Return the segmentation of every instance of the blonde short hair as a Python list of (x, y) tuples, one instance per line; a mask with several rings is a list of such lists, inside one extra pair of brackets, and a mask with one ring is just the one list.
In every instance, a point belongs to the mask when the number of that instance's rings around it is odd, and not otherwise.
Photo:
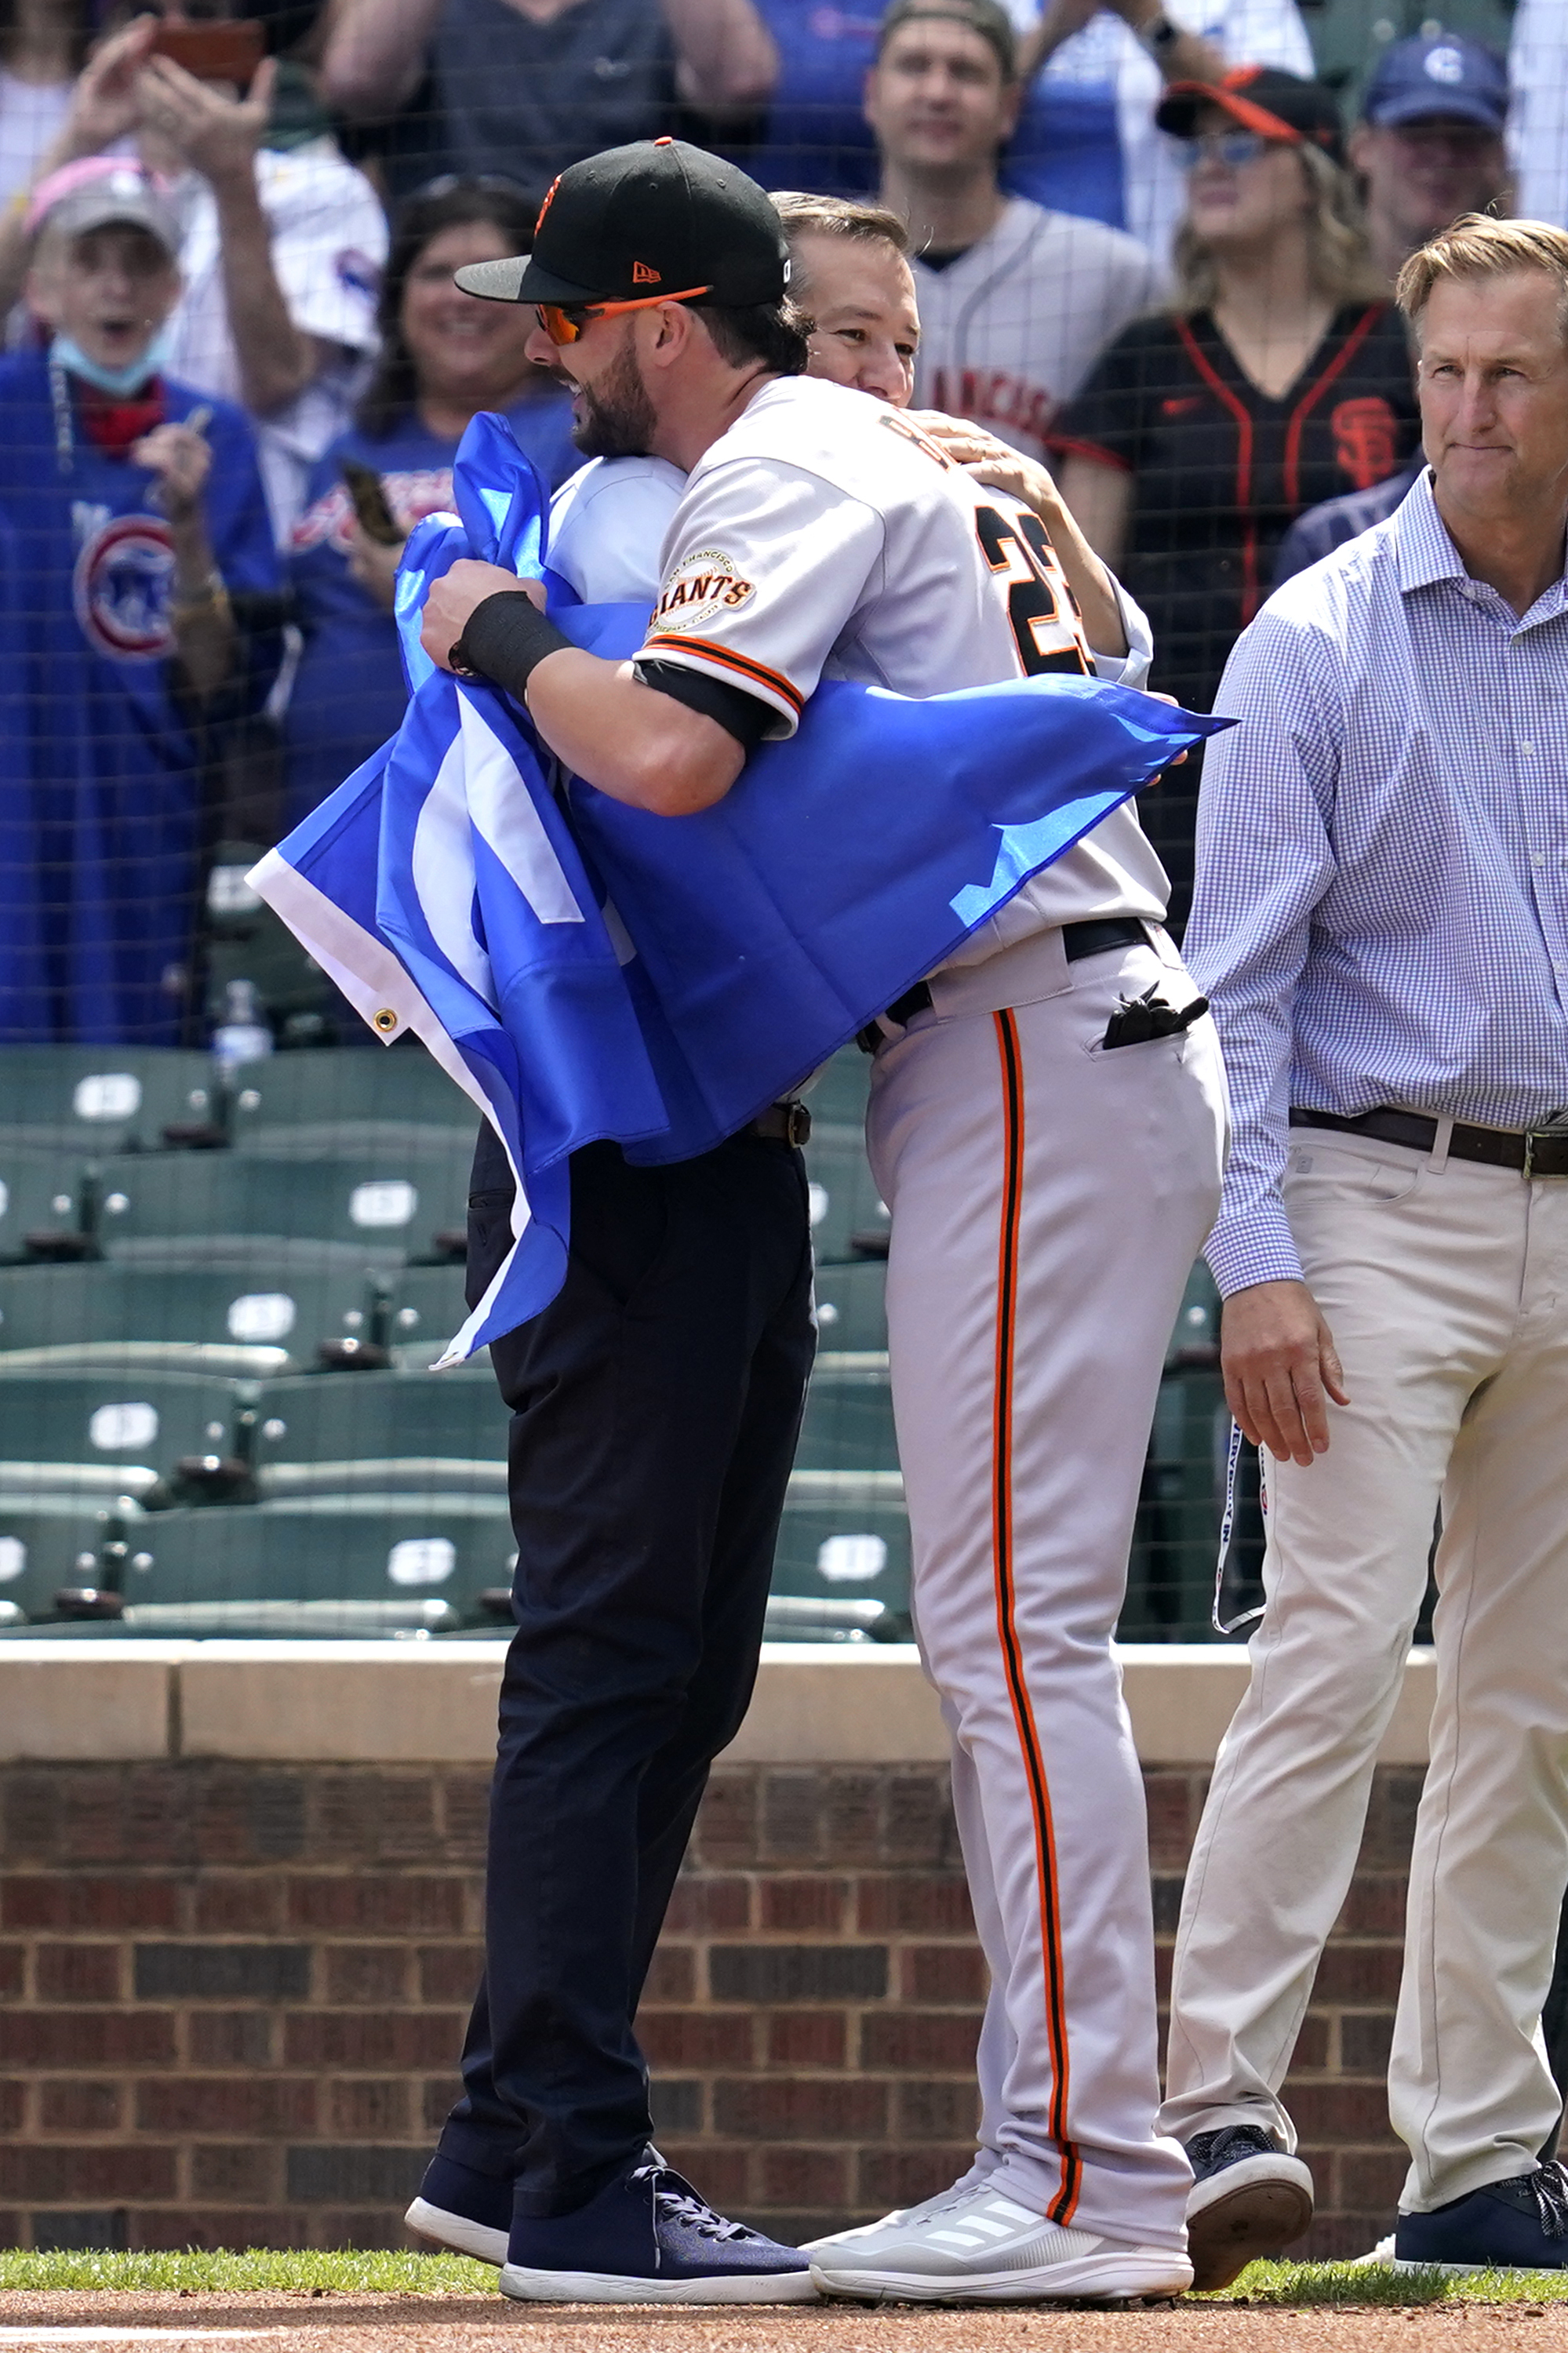
[(1559, 333), (1568, 342), (1568, 231), (1542, 221), (1498, 218), (1471, 213), (1462, 216), (1413, 254), (1403, 266), (1396, 282), (1395, 298), (1405, 318), (1417, 327), (1436, 286), (1441, 280), (1478, 282), (1531, 270), (1548, 275), (1557, 288)]

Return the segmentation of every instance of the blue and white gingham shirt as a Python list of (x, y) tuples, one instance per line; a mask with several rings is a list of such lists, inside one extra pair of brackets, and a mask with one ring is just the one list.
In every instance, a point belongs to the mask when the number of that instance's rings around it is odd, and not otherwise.
[(1483, 1125), (1520, 1130), (1568, 1106), (1568, 582), (1559, 578), (1520, 619), (1496, 590), (1470, 577), (1440, 518), (1425, 471), (1394, 515), (1278, 589), (1233, 649), (1214, 706), (1242, 723), (1208, 746), (1199, 816), (1196, 893), (1184, 948), (1192, 972), (1213, 1002), (1229, 1072), (1234, 1132), (1221, 1213), (1206, 1252), (1222, 1293), (1302, 1273), (1280, 1196), (1291, 1104), (1352, 1115), (1377, 1106), (1414, 1107)]

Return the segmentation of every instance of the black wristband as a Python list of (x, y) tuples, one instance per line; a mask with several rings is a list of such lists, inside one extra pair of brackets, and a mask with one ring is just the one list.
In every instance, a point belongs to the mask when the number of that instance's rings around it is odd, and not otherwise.
[(494, 682), (521, 701), (533, 670), (547, 655), (572, 643), (521, 590), (494, 593), (476, 607), (457, 643), (449, 650), (449, 664), (459, 673), (477, 674)]

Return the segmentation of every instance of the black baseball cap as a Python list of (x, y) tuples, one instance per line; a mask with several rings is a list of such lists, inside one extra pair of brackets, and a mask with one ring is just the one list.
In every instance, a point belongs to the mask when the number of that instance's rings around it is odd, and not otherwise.
[(1322, 84), (1271, 67), (1244, 66), (1232, 70), (1216, 82), (1178, 81), (1170, 85), (1154, 116), (1158, 128), (1183, 139), (1194, 138), (1199, 116), (1205, 108), (1219, 108), (1239, 124), (1267, 139), (1316, 145), (1338, 163), (1344, 162), (1341, 117), (1333, 93)]
[(532, 254), (465, 267), (455, 273), (455, 283), (468, 293), (493, 301), (572, 305), (703, 293), (711, 303), (733, 309), (776, 302), (786, 293), (789, 258), (779, 216), (760, 186), (734, 165), (685, 142), (662, 137), (605, 151), (571, 166), (556, 180), (541, 206)]

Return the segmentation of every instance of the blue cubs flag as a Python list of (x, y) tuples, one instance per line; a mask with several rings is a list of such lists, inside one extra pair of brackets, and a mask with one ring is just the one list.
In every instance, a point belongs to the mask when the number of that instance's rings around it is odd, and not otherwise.
[[(761, 745), (717, 807), (673, 821), (625, 807), (574, 778), (552, 790), (552, 765), (521, 708), (499, 690), (440, 671), (417, 643), (429, 582), (470, 554), (526, 576), (546, 577), (546, 497), (503, 419), (481, 415), (467, 428), (453, 471), (457, 517), (430, 516), (409, 537), (396, 602), (412, 696), (402, 730), (255, 870), (252, 881), (387, 1041), (412, 1028), (493, 1124), (517, 1178), (512, 1253), (440, 1361), (455, 1362), (540, 1312), (563, 1281), (569, 1235), (567, 1155), (608, 1137), (637, 1163), (680, 1161), (713, 1147), (791, 1089), (1120, 802), (1220, 724), (1114, 686), (1054, 675), (917, 702), (838, 681), (819, 686), (792, 740)], [(635, 652), (647, 625), (640, 607), (560, 606), (554, 617), (577, 642), (612, 659)]]

